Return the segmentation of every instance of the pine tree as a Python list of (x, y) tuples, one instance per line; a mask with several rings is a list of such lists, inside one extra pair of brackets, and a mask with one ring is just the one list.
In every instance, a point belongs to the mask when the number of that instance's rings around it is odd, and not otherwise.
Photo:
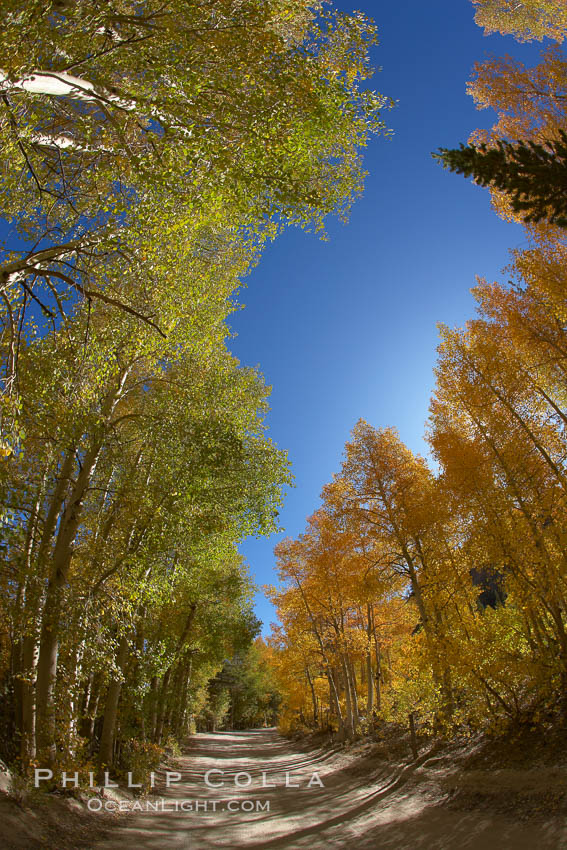
[(521, 215), (526, 222), (537, 222), (546, 220), (555, 225), (567, 228), (567, 133), (559, 130), (559, 139), (550, 140), (543, 144), (532, 141), (513, 143), (498, 139), (495, 146), (489, 146), (484, 143), (477, 145), (462, 145), (457, 149), (441, 148), (439, 153), (432, 155), (447, 168), (466, 177), (473, 177), (476, 183), (485, 187), (490, 186), (505, 192), (510, 196), (512, 209)]

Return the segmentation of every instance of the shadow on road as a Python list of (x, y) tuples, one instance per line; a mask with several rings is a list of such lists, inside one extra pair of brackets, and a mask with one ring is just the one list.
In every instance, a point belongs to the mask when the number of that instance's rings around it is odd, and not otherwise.
[[(389, 775), (385, 764), (383, 775), (361, 776), (341, 768), (340, 753), (320, 750), (302, 752), (272, 729), (196, 735), (191, 739), (183, 757), (179, 759), (180, 782), (158, 792), (166, 811), (126, 815), (109, 840), (94, 845), (93, 850), (179, 850), (215, 850), (219, 848), (246, 848), (260, 850), (287, 850), (344, 848), (392, 850), (514, 850), (567, 850), (566, 830), (557, 822), (538, 825), (517, 823), (505, 817), (477, 812), (454, 812), (426, 798), (415, 789), (405, 791), (400, 776)], [(208, 778), (218, 787), (207, 787), (204, 774), (211, 770), (217, 771)], [(308, 785), (315, 772), (320, 780)], [(178, 810), (182, 803), (191, 810)]]

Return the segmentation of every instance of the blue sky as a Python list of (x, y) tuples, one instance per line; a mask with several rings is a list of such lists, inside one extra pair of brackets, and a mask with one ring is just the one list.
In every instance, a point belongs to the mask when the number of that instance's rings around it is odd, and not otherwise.
[[(475, 25), (470, 0), (406, 0), (394, 4), (361, 0), (354, 6), (344, 2), (334, 4), (344, 11), (359, 9), (374, 18), (379, 28), (381, 45), (373, 51), (374, 64), (383, 68), (371, 86), (399, 101), (398, 107), (384, 116), (395, 132), (392, 140), (373, 139), (364, 159), (368, 175), (364, 197), (355, 205), (348, 225), (329, 223), (330, 242), (320, 242), (316, 236), (290, 229), (268, 248), (240, 296), (247, 308), (230, 319), (237, 336), (230, 346), (244, 364), (259, 366), (272, 390), (269, 424), (272, 440), (289, 451), (296, 487), (288, 492), (281, 518), (286, 535), (295, 536), (304, 529), (306, 516), (318, 506), (320, 490), (340, 465), (343, 446), (360, 416), (376, 426), (394, 425), (413, 451), (426, 452), (423, 436), (435, 366), (438, 322), (461, 326), (475, 311), (470, 289), (477, 275), (505, 280), (502, 270), (509, 260), (509, 250), (526, 244), (520, 227), (501, 221), (491, 209), (488, 192), (442, 169), (429, 155), (440, 146), (455, 146), (479, 126), (491, 126), (495, 113), (477, 110), (465, 90), (474, 62), (508, 53), (535, 65), (542, 45), (520, 45), (510, 37), (487, 36)], [(273, 548), (279, 537), (247, 541), (241, 548), (258, 583), (275, 583)], [(257, 615), (264, 621), (264, 634), (276, 614), (261, 592), (257, 597)]]

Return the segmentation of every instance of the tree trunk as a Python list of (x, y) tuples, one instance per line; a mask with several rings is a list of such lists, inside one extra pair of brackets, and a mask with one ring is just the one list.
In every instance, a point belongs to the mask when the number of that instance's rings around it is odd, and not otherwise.
[(129, 643), (126, 636), (122, 636), (120, 640), (116, 658), (117, 673), (110, 683), (107, 694), (98, 760), (98, 778), (99, 784), (104, 778), (104, 771), (112, 767), (114, 741), (119, 701), (129, 648)]
[(414, 712), (411, 712), (409, 716), (410, 739), (413, 759), (417, 759), (418, 755), (418, 750), (416, 734), (415, 725), (415, 719)]
[(163, 732), (166, 708), (166, 703), (171, 675), (172, 668), (171, 664), (164, 675), (159, 693), (157, 711), (157, 719), (154, 740), (156, 744), (160, 745)]
[(346, 705), (346, 733), (349, 740), (353, 740), (355, 733), (355, 728), (353, 712), (353, 704), (351, 692), (350, 676), (347, 663), (345, 657), (341, 656), (342, 668), (344, 680), (344, 684)]
[(369, 718), (371, 716), (374, 708), (375, 687), (373, 670), (372, 665), (372, 658), (369, 649), (366, 654), (366, 674), (367, 696), (367, 713)]
[(149, 735), (151, 740), (154, 742), (156, 733), (157, 725), (158, 692), (158, 679), (155, 675), (151, 680), (149, 697), (150, 701), (150, 707), (151, 711), (150, 716), (150, 726)]
[(38, 529), (41, 505), (45, 492), (49, 464), (46, 464), (44, 474), (38, 489), (37, 496), (27, 529), (25, 551), (24, 569), (18, 593), (19, 598), (16, 607), (17, 615), (22, 627), (20, 661), (18, 684), (18, 689), (15, 693), (16, 701), (16, 715), (20, 732), (20, 756), (24, 771), (36, 757), (35, 729), (35, 690), (38, 655), (38, 636), (37, 629), (42, 607), (41, 592), (41, 582), (34, 567), (34, 551), (39, 540)]
[(174, 733), (179, 740), (187, 735), (186, 724), (188, 694), (189, 684), (191, 675), (192, 657), (187, 658), (181, 666), (181, 687), (177, 710), (177, 714), (174, 721)]
[(93, 674), (91, 683), (86, 696), (82, 719), (80, 725), (80, 735), (88, 739), (92, 748), (94, 741), (94, 731), (100, 695), (102, 680), (100, 673)]
[(367, 710), (368, 718), (371, 718), (374, 707), (374, 674), (372, 664), (372, 656), (371, 652), (372, 644), (372, 610), (369, 603), (367, 606), (367, 631), (368, 647), (366, 653), (366, 675), (367, 697)]
[(189, 636), (197, 609), (197, 603), (193, 602), (189, 607), (186, 622), (183, 631), (180, 635), (173, 659), (165, 673), (163, 679), (158, 702), (157, 715), (157, 719), (154, 738), (155, 743), (159, 744), (162, 737), (169, 693), (169, 684), (174, 665), (186, 642)]
[(22, 682), (22, 694), (21, 715), (22, 721), (20, 750), (22, 763), (24, 769), (36, 756), (35, 732), (36, 726), (35, 687), (37, 664), (39, 649), (35, 635), (25, 635), (23, 645), (23, 671), (25, 678)]
[[(75, 538), (80, 524), (84, 497), (97, 463), (111, 416), (124, 386), (129, 370), (125, 369), (120, 376), (116, 387), (108, 392), (101, 407), (102, 424), (97, 427), (82, 461), (80, 469), (67, 500), (60, 521), (53, 553), (47, 587), (40, 641), (40, 651), (37, 672), (36, 700), (37, 706), (37, 750), (51, 765), (55, 761), (56, 747), (55, 687), (56, 682), (59, 642), (58, 638), (62, 614), (64, 591), (71, 563)], [(68, 456), (63, 465), (64, 469), (73, 469)]]
[(351, 694), (353, 713), (353, 718), (355, 729), (359, 721), (359, 710), (357, 686), (356, 673), (352, 659), (347, 657), (347, 664), (350, 675)]
[(308, 669), (306, 666), (305, 670), (311, 693), (313, 712), (313, 721), (316, 727), (318, 725), (318, 715), (316, 695), (315, 693), (313, 681)]
[(330, 704), (337, 718), (339, 738), (344, 738), (344, 720), (341, 709), (338, 690), (337, 687), (334, 673), (329, 666), (326, 671), (329, 684)]

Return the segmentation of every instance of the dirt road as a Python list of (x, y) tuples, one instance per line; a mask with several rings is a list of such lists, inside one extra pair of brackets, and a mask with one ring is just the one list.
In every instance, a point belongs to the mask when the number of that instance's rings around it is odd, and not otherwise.
[[(179, 761), (180, 782), (173, 783), (152, 803), (158, 810), (131, 814), (120, 820), (109, 838), (94, 845), (93, 850), (208, 850), (216, 848), (261, 848), (267, 850), (331, 850), (336, 847), (364, 850), (493, 850), (567, 850), (567, 832), (558, 821), (519, 823), (500, 815), (452, 811), (441, 804), (417, 783), (406, 780), (406, 774), (387, 764), (362, 771), (346, 763), (342, 754), (322, 751), (301, 752), (273, 730), (195, 735), (186, 754)], [(209, 787), (204, 779), (209, 770), (208, 782), (220, 787)]]

